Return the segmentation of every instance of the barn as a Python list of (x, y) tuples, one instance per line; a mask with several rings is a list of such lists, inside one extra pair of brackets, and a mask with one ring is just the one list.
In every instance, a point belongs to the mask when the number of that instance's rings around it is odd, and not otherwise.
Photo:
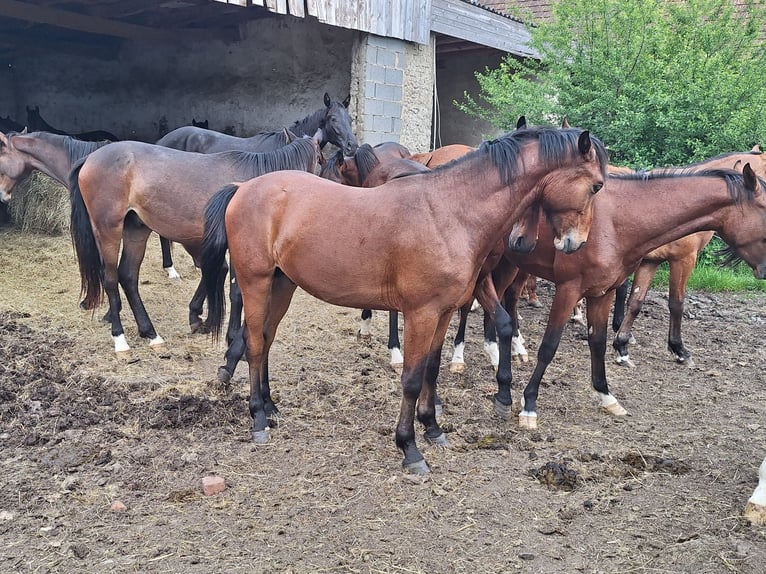
[(493, 133), (490, 126), (464, 116), (451, 103), (475, 87), (474, 70), (496, 65), (506, 53), (529, 58), (527, 26), (502, 11), (503, 3), (468, 0), (372, 0), (362, 3), (345, 0), (253, 0), (87, 1), (7, 0), (0, 5), (0, 114), (25, 125), (28, 110), (39, 112), (49, 125), (70, 133), (105, 129), (121, 138), (153, 142), (170, 129), (196, 121), (207, 121), (210, 128), (243, 136), (288, 125), (321, 106), (324, 92), (339, 100), (351, 95), (350, 109), (359, 140), (372, 144), (396, 140), (416, 152), (456, 142), (474, 145)]

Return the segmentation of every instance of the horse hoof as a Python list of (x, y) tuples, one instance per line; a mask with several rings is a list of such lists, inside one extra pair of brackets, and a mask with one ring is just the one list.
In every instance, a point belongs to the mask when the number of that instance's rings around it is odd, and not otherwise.
[(635, 364), (632, 362), (628, 356), (616, 356), (615, 359), (616, 364), (623, 367), (632, 368), (630, 369), (635, 368)]
[(199, 323), (190, 323), (190, 329), (192, 334), (195, 334), (202, 333), (203, 326), (202, 322), (197, 322)]
[(522, 353), (518, 354), (512, 355), (512, 361), (517, 364), (521, 363), (525, 363), (529, 362), (529, 357), (528, 353)]
[(391, 367), (397, 374), (401, 375), (403, 372), (403, 363), (391, 363)]
[(371, 341), (372, 337), (370, 333), (361, 333), (361, 331), (357, 331), (357, 341), (363, 342), (367, 342)]
[(231, 382), (232, 374), (227, 371), (225, 367), (221, 366), (223, 367), (219, 367), (217, 375), (218, 381), (224, 385), (227, 385)]
[(685, 357), (687, 358), (676, 356), (676, 361), (677, 363), (685, 365), (690, 368), (695, 366), (694, 363), (693, 359), (690, 357)]
[(538, 300), (537, 299), (535, 300), (531, 300), (528, 302), (528, 306), (535, 308), (541, 308), (543, 307), (542, 303)]
[(412, 474), (421, 475), (425, 475), (430, 473), (430, 469), (424, 459), (420, 459), (422, 460), (416, 462), (410, 463), (403, 463), (403, 467), (405, 471)]
[(613, 416), (624, 416), (628, 414), (627, 410), (622, 407), (619, 402), (615, 402), (609, 405), (601, 407), (604, 412)]
[(538, 428), (537, 419), (537, 415), (521, 413), (519, 415), (519, 427), (523, 429), (534, 430)]
[(424, 434), (425, 440), (431, 444), (440, 447), (448, 447), (448, 440), (445, 434), (446, 433), (442, 433), (436, 437), (430, 437), (426, 434)]
[(762, 506), (748, 501), (743, 513), (745, 519), (757, 526), (766, 526), (766, 506)]
[(465, 372), (466, 368), (466, 366), (464, 362), (452, 362), (449, 366), (449, 370), (451, 373), (460, 374)]
[(115, 351), (115, 356), (120, 360), (126, 362), (130, 362), (132, 358), (132, 353), (130, 349), (126, 350)]
[(253, 441), (258, 444), (264, 444), (268, 442), (270, 438), (270, 432), (268, 428), (260, 431), (252, 431), (251, 433)]
[(493, 405), (495, 414), (497, 414), (501, 419), (505, 420), (509, 420), (511, 416), (511, 405), (506, 405), (495, 399)]

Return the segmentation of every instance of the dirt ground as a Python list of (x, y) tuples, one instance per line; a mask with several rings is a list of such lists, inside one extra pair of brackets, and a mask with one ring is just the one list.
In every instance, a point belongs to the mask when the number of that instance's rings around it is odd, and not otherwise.
[[(268, 445), (255, 445), (250, 441), (245, 363), (240, 365), (230, 391), (221, 390), (215, 376), (224, 351), (205, 336), (188, 334), (186, 307), (198, 277), (188, 257), (176, 248), (180, 282), (169, 282), (160, 267), (159, 242), (152, 238), (140, 285), (147, 308), (169, 348), (157, 355), (137, 335), (130, 311), (122, 312), (133, 354), (130, 363), (114, 358), (108, 328), (78, 306), (79, 278), (69, 237), (44, 236), (0, 229), (0, 572), (112, 572), (265, 573), (376, 572), (681, 573), (766, 573), (766, 528), (753, 527), (740, 517), (766, 449), (765, 296), (691, 294), (683, 332), (697, 366), (676, 366), (665, 347), (668, 316), (665, 292), (652, 292), (635, 327), (634, 370), (608, 364), (610, 387), (630, 414), (619, 420), (600, 413), (589, 383), (589, 357), (582, 327), (570, 325), (541, 388), (538, 432), (523, 431), (493, 415), (490, 389), (495, 374), (483, 355), (479, 315), (470, 318), (464, 375), (450, 374), (443, 363), (440, 384), (449, 449), (420, 444), (433, 473), (425, 478), (403, 474), (393, 435), (400, 393), (398, 377), (388, 367), (385, 312), (374, 316), (372, 343), (356, 342), (358, 311), (326, 305), (299, 291), (282, 325), (271, 356), (271, 371), (281, 417)], [(544, 327), (552, 287), (540, 284), (544, 310), (522, 308), (523, 328), (533, 358)], [(212, 496), (202, 494), (202, 477), (223, 476), (227, 490)], [(514, 401), (533, 369), (532, 362), (515, 367)]]

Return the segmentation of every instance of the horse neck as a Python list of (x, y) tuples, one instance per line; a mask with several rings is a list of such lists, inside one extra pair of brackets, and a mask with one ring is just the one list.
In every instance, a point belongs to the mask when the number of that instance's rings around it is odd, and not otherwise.
[[(721, 227), (727, 212), (736, 202), (728, 192), (725, 180), (721, 178), (693, 177), (661, 178), (646, 182), (639, 180), (610, 179), (605, 196), (596, 196), (597, 219), (604, 201), (611, 202), (611, 216), (615, 230), (619, 230), (627, 259), (639, 259), (652, 250), (689, 234), (705, 230), (716, 230)], [(610, 213), (604, 213), (605, 217), (610, 217)], [(635, 214), (643, 214), (640, 218)]]
[(443, 213), (444, 221), (450, 221), (450, 227), (460, 226), (469, 230), (472, 241), (477, 240), (482, 249), (491, 249), (499, 238), (509, 233), (513, 225), (535, 201), (537, 193), (530, 192), (549, 170), (534, 167), (528, 162), (529, 167), (515, 179), (511, 188), (502, 182), (497, 168), (491, 166), (488, 154), (477, 153), (460, 160), (446, 168), (437, 168), (431, 174), (425, 173), (422, 177), (432, 178), (429, 185), (425, 186), (430, 196), (429, 200), (433, 211)]
[[(313, 136), (319, 128), (323, 127), (326, 110), (322, 109), (316, 111), (302, 119), (295, 122), (290, 128), (291, 132), (300, 137), (305, 135), (308, 136)], [(324, 132), (321, 144), (326, 143)]]
[(60, 138), (45, 138), (39, 137), (34, 134), (28, 135), (18, 135), (13, 137), (13, 144), (16, 150), (24, 156), (26, 170), (36, 169), (55, 179), (64, 185), (68, 185), (69, 173), (73, 165), (64, 137)]

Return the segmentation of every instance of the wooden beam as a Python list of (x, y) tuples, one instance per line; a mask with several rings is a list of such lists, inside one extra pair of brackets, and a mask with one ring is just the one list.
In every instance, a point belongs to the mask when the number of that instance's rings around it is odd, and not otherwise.
[(175, 31), (146, 27), (78, 13), (33, 5), (15, 0), (1, 0), (0, 5), (0, 16), (2, 16), (84, 32), (134, 40), (155, 40), (162, 41), (183, 39), (208, 39), (220, 36), (209, 31), (199, 30), (179, 30)]

